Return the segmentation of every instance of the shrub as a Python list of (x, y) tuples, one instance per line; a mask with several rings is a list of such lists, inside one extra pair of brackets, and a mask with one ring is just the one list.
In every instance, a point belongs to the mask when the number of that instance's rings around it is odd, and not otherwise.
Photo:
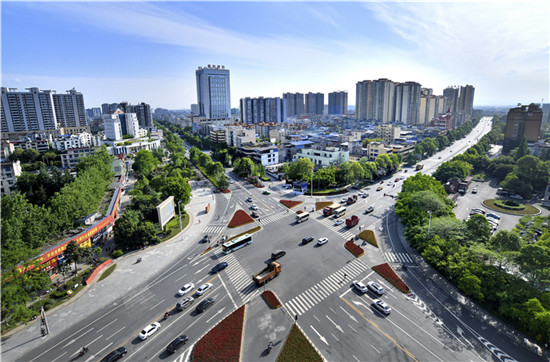
[(120, 249), (116, 249), (118, 250), (115, 250), (111, 252), (111, 256), (114, 258), (118, 258), (122, 256), (123, 255), (123, 251)]
[(94, 249), (94, 253), (97, 255), (100, 255), (102, 252), (102, 248), (100, 247), (98, 247)]
[(244, 210), (241, 209), (236, 211), (228, 225), (229, 228), (232, 228), (244, 225), (250, 223), (254, 221), (251, 216), (247, 214)]
[(268, 290), (263, 292), (262, 295), (266, 301), (270, 306), (272, 309), (276, 309), (281, 307), (282, 305), (281, 303), (273, 292)]
[(346, 241), (345, 244), (345, 248), (357, 257), (359, 257), (363, 255), (364, 254), (364, 250), (351, 241)]
[(399, 290), (404, 293), (409, 293), (410, 291), (409, 287), (405, 284), (389, 265), (388, 263), (384, 263), (371, 268), (375, 271)]

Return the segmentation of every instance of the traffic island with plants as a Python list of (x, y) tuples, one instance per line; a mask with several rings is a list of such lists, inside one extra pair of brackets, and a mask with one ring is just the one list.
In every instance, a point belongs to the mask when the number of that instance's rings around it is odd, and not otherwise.
[(532, 215), (540, 213), (540, 210), (532, 205), (520, 203), (516, 201), (512, 200), (505, 200), (489, 199), (482, 201), (483, 205), (492, 210), (505, 213), (517, 215)]
[(277, 359), (277, 362), (287, 362), (304, 361), (313, 362), (315, 361), (322, 362), (323, 359), (314, 347), (302, 332), (298, 326), (294, 324)]
[(245, 312), (245, 304), (228, 316), (201, 338), (197, 343), (193, 351), (192, 362), (215, 361), (221, 361), (240, 362), (242, 338)]
[(351, 241), (346, 241), (345, 244), (345, 248), (357, 257), (361, 257), (364, 253), (364, 249), (363, 249)]
[(321, 202), (316, 202), (315, 211), (321, 210), (328, 206), (332, 204), (333, 202), (328, 201), (325, 201)]
[(303, 203), (302, 201), (284, 200), (280, 200), (280, 203), (289, 208), (290, 209)]
[(268, 290), (263, 292), (262, 295), (265, 300), (269, 305), (272, 309), (277, 309), (281, 307), (283, 305), (282, 304), (273, 292)]
[(379, 247), (377, 241), (375, 234), (373, 230), (363, 230), (362, 232), (358, 234), (359, 238), (374, 246), (378, 248)]
[(229, 228), (233, 228), (248, 224), (254, 222), (253, 218), (244, 211), (244, 210), (241, 209), (236, 211), (228, 225)]
[(409, 288), (401, 279), (395, 272), (388, 263), (384, 263), (376, 266), (373, 266), (372, 269), (382, 276), (385, 279), (403, 293), (407, 294), (411, 292)]

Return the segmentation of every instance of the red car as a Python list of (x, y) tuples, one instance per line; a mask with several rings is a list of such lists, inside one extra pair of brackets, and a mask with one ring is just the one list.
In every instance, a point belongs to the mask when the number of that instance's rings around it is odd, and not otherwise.
[(395, 181), (396, 182), (400, 181), (400, 178), (396, 178)]

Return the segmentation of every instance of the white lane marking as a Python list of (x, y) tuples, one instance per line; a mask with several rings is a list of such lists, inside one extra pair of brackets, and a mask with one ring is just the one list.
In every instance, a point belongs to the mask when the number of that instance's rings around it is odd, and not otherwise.
[(183, 275), (179, 278), (175, 280), (176, 282), (186, 277), (188, 275), (186, 274)]
[(66, 351), (59, 356), (51, 361), (52, 362), (56, 361), (57, 360), (67, 353), (67, 351)]
[(87, 362), (93, 360), (99, 356), (100, 356), (103, 351), (108, 348), (114, 343), (112, 342), (100, 350), (98, 351), (85, 361)]
[(152, 295), (147, 298), (140, 301), (140, 304), (142, 304), (152, 298), (156, 296), (154, 295)]
[(117, 334), (121, 331), (127, 327), (124, 326), (122, 327), (114, 333), (105, 339), (107, 340), (111, 338)]
[(150, 308), (148, 309), (150, 310), (154, 309), (154, 308), (165, 301), (165, 299), (164, 299), (160, 301), (154, 305)]
[(104, 329), (105, 328), (118, 320), (118, 318), (115, 319), (104, 326), (95, 332), (97, 333)]
[(234, 308), (237, 308), (237, 305), (233, 299), (230, 293), (222, 279), (220, 275), (219, 279), (224, 288), (227, 292), (227, 294), (231, 300), (234, 305)]
[[(80, 338), (86, 334), (92, 331), (94, 328), (92, 327), (91, 329), (78, 336), (77, 338), (74, 338), (64, 346), (62, 348), (68, 347), (69, 346), (75, 342)], [(87, 325), (86, 327), (88, 327)]]
[(381, 353), (371, 344), (370, 345), (377, 353)]

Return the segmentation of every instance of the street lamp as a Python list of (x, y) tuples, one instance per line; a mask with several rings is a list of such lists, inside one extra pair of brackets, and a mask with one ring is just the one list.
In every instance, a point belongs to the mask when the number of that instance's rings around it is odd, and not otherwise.
[(180, 204), (182, 200), (179, 200), (178, 203), (178, 207), (179, 219), (180, 229), (180, 233), (182, 233), (182, 226), (181, 213)]
[(431, 225), (432, 212), (433, 211), (429, 210), (427, 211), (430, 216), (429, 219), (428, 235), (428, 237), (429, 237)]
[(311, 179), (310, 183), (311, 193), (311, 197), (313, 197), (313, 169), (312, 167), (311, 174)]

